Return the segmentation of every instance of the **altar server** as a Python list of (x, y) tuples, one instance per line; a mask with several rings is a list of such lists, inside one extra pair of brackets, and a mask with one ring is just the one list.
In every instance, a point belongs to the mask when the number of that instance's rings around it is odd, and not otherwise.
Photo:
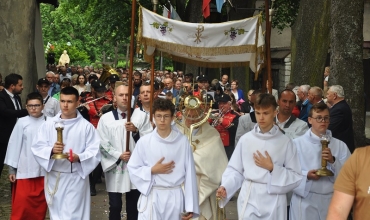
[(26, 106), (29, 116), (22, 117), (17, 122), (11, 134), (4, 163), (9, 166), (9, 179), (12, 184), (12, 204), (11, 219), (28, 219), (41, 220), (45, 219), (47, 207), (44, 192), (44, 175), (45, 173), (41, 166), (37, 163), (32, 154), (31, 149), (32, 141), (36, 135), (39, 127), (47, 120), (51, 119), (43, 115), (43, 98), (38, 92), (34, 92), (27, 95)]
[[(45, 195), (48, 206), (51, 219), (67, 219), (90, 220), (90, 209), (91, 203), (89, 181), (88, 176), (100, 161), (100, 156), (99, 147), (100, 139), (98, 134), (94, 127), (89, 122), (84, 119), (76, 108), (79, 104), (78, 100), (79, 96), (77, 89), (71, 87), (67, 87), (61, 90), (60, 103), (61, 112), (50, 120), (41, 125), (31, 148), (37, 162), (46, 170), (45, 183)], [(57, 133), (55, 127), (55, 123), (64, 124), (63, 137), (63, 143), (57, 142)], [(72, 151), (71, 162), (67, 159), (53, 159), (52, 156), (59, 153), (65, 153), (69, 156), (70, 148)]]
[[(330, 120), (329, 109), (325, 103), (317, 103), (312, 106), (308, 115), (308, 122), (313, 126), (304, 135), (293, 140), (297, 149), (302, 169), (303, 179), (299, 187), (295, 188), (294, 191), (290, 206), (290, 219), (293, 220), (326, 219), (328, 209), (333, 193), (333, 187), (335, 180), (339, 173), (343, 165), (350, 155), (350, 152), (346, 144), (338, 139), (332, 137), (330, 130), (327, 130)], [(335, 176), (319, 176), (315, 173), (321, 166), (321, 159), (323, 158), (328, 161), (327, 168), (333, 172)], [(322, 151), (321, 137), (322, 133), (330, 137), (329, 147)]]
[[(174, 118), (175, 107), (170, 100), (164, 99), (158, 99), (154, 101), (153, 112), (156, 125), (156, 129), (151, 133), (140, 138), (130, 159), (128, 165), (129, 172), (132, 183), (136, 186), (141, 193), (138, 204), (139, 220), (147, 219), (158, 220), (165, 220), (188, 219), (199, 216), (198, 194), (193, 156), (191, 147), (186, 137), (180, 133), (177, 129), (172, 129), (171, 124)], [(185, 194), (182, 190), (183, 183)]]
[(118, 85), (115, 87), (114, 98), (118, 108), (103, 115), (100, 119), (97, 129), (101, 138), (100, 149), (102, 156), (101, 162), (105, 175), (106, 187), (109, 197), (109, 220), (121, 220), (122, 200), (122, 193), (126, 193), (126, 204), (127, 220), (136, 220), (138, 215), (137, 208), (137, 203), (140, 193), (131, 183), (127, 168), (127, 163), (134, 148), (134, 140), (131, 134), (128, 136), (130, 137), (129, 146), (130, 151), (126, 151), (126, 136), (127, 132), (125, 128), (128, 103), (128, 95), (129, 87), (126, 85)]
[(219, 202), (220, 207), (223, 208), (241, 186), (242, 187), (238, 198), (237, 206), (239, 219), (250, 220), (260, 219), (277, 220), (287, 219), (287, 208), (286, 193), (297, 187), (302, 179), (301, 171), (298, 157), (296, 149), (293, 144), (291, 139), (283, 134), (274, 123), (274, 119), (277, 113), (276, 110), (277, 104), (274, 96), (267, 94), (260, 94), (255, 103), (255, 112), (257, 123), (252, 131), (242, 136), (222, 177), (221, 185), (217, 191), (217, 195), (224, 199)]

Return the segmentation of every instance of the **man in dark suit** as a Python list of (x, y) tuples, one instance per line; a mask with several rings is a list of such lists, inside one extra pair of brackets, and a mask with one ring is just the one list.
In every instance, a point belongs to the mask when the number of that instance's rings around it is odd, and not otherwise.
[(327, 95), (327, 102), (332, 106), (330, 109), (330, 123), (328, 129), (332, 131), (332, 136), (342, 141), (346, 144), (352, 154), (355, 148), (354, 139), (353, 125), (352, 116), (352, 112), (349, 105), (347, 103), (344, 98), (344, 91), (342, 86), (338, 85), (334, 85), (329, 88)]
[(23, 87), (22, 77), (19, 74), (12, 73), (5, 77), (5, 82), (4, 89), (0, 93), (0, 177), (4, 165), (4, 161), (7, 149), (7, 147), (10, 136), (18, 118), (28, 115), (27, 109), (22, 109), (21, 104), (21, 100), (18, 95), (22, 93)]

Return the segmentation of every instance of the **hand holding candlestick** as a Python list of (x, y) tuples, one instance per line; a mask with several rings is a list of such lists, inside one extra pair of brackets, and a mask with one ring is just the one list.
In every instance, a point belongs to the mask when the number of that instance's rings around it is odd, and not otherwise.
[(55, 127), (57, 131), (57, 141), (54, 145), (53, 149), (53, 153), (52, 158), (55, 159), (64, 159), (68, 158), (67, 154), (63, 153), (64, 144), (63, 143), (63, 134), (62, 132), (64, 128), (64, 126), (62, 122), (57, 122), (55, 125)]
[(321, 169), (320, 169), (315, 173), (319, 176), (334, 176), (333, 172), (329, 170), (326, 168), (328, 160), (333, 161), (333, 157), (329, 148), (328, 149), (328, 145), (330, 142), (330, 136), (325, 134), (324, 133), (321, 137), (322, 151), (322, 156)]

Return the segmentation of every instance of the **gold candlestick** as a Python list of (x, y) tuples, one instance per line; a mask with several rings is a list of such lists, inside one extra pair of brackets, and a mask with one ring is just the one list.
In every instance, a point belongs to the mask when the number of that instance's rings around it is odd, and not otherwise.
[[(322, 167), (316, 173), (316, 175), (321, 176), (334, 176), (333, 172), (329, 170), (326, 168), (327, 164), (327, 160), (326, 160), (322, 158), (321, 165)], [(328, 144), (330, 143), (330, 136), (329, 136), (325, 134), (321, 136), (321, 141), (320, 141), (322, 145), (322, 151), (327, 148), (328, 148)]]
[[(57, 141), (61, 143), (63, 143), (63, 132), (64, 126), (62, 122), (57, 122), (55, 125), (55, 127), (57, 131)], [(54, 154), (52, 155), (52, 159), (67, 159), (68, 157), (69, 156), (65, 153), (57, 153), (59, 154)]]

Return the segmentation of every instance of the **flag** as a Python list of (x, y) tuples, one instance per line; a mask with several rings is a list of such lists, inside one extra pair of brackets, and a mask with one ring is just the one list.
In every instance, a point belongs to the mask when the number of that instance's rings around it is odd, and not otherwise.
[(171, 19), (182, 21), (180, 17), (172, 5), (171, 6), (171, 11), (170, 9), (171, 13)]
[(222, 8), (223, 4), (227, 1), (225, 0), (216, 0), (217, 11), (220, 13), (221, 13)]
[(170, 3), (170, 10), (168, 9), (164, 6), (164, 8), (162, 16), (167, 18), (181, 21), (181, 18), (180, 17), (173, 6)]
[(203, 0), (203, 5), (202, 10), (203, 8), (203, 14), (204, 18), (206, 18), (210, 16), (210, 4), (211, 0)]
[(163, 12), (162, 16), (167, 18), (171, 18), (171, 14), (170, 10), (169, 10), (164, 6)]

